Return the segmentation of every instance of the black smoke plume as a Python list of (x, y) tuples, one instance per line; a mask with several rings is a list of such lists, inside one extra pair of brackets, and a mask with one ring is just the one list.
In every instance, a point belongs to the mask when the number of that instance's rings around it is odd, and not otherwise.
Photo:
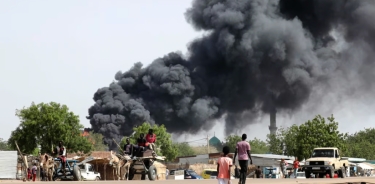
[(137, 63), (127, 72), (118, 72), (115, 76), (116, 82), (98, 90), (94, 96), (95, 103), (89, 110), (88, 118), (95, 132), (104, 134), (106, 143), (114, 150), (116, 146), (112, 142), (112, 138), (119, 140), (124, 136), (132, 133), (132, 127), (145, 122), (152, 124), (164, 124), (170, 132), (181, 132), (194, 133), (200, 130), (208, 130), (213, 120), (226, 116), (226, 133), (230, 133), (247, 125), (256, 114), (267, 113), (275, 109), (297, 110), (308, 101), (311, 94), (318, 87), (328, 87), (334, 81), (343, 85), (350, 85), (347, 80), (355, 78), (359, 82), (364, 82), (356, 86), (363, 87), (373, 84), (374, 70), (373, 53), (375, 46), (375, 1), (315, 0), (194, 0), (191, 7), (185, 14), (187, 21), (196, 29), (208, 32), (207, 36), (193, 41), (188, 47), (189, 57), (185, 57), (177, 53), (170, 53), (153, 61), (148, 67), (143, 67), (141, 63)]

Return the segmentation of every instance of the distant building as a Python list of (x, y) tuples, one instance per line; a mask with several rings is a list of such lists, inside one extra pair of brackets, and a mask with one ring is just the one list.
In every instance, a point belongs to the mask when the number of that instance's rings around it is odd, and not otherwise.
[(209, 145), (216, 148), (219, 152), (220, 152), (223, 147), (223, 143), (214, 135), (214, 137), (212, 137), (209, 141)]

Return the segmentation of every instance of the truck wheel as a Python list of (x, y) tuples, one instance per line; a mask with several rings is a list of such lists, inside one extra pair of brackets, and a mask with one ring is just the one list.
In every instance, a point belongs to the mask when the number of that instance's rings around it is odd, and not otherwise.
[(330, 178), (334, 178), (334, 169), (330, 169), (328, 172), (330, 173), (328, 173)]
[(148, 173), (148, 177), (150, 181), (154, 181), (155, 180), (157, 175), (157, 171), (155, 167), (155, 165), (154, 167), (153, 165), (149, 167)]
[(99, 181), (101, 179), (98, 177), (96, 177), (95, 181)]
[(81, 174), (80, 169), (76, 164), (73, 169), (73, 180), (76, 181), (81, 181)]
[(305, 171), (305, 176), (306, 178), (310, 178), (310, 173), (311, 175), (310, 171)]
[(341, 178), (345, 178), (346, 174), (345, 169), (345, 167), (341, 167)]

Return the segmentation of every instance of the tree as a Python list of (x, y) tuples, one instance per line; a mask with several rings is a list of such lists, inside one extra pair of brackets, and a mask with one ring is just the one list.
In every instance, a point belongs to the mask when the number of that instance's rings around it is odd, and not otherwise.
[(138, 139), (141, 133), (143, 133), (146, 137), (146, 133), (147, 135), (149, 129), (152, 128), (154, 131), (155, 136), (156, 134), (156, 142), (155, 146), (159, 148), (160, 148), (161, 152), (158, 151), (160, 150), (156, 150), (157, 154), (165, 156), (167, 161), (170, 161), (176, 158), (177, 154), (178, 154), (177, 149), (175, 145), (172, 145), (171, 135), (170, 134), (166, 132), (166, 129), (164, 125), (159, 126), (155, 125), (151, 127), (151, 125), (147, 123), (143, 123), (142, 125), (137, 127), (133, 128), (134, 133), (130, 138), (132, 144), (136, 144), (137, 142), (137, 137)]
[(295, 141), (296, 147), (294, 151), (294, 156), (296, 156), (301, 160), (309, 158), (314, 148), (319, 147), (335, 147), (339, 148), (342, 152), (346, 151), (345, 141), (347, 137), (347, 134), (343, 134), (338, 131), (338, 122), (335, 122), (333, 115), (332, 115), (326, 119), (330, 122), (326, 123), (325, 118), (318, 115), (311, 121), (310, 120), (304, 124), (300, 125), (296, 131), (298, 131)]
[(365, 158), (368, 160), (375, 160), (375, 154), (374, 156), (375, 150), (375, 130), (374, 128), (370, 128), (362, 131), (357, 132), (349, 136), (346, 142), (347, 148), (348, 146), (347, 152), (345, 152), (345, 156), (359, 158)]
[(253, 139), (255, 140), (250, 140), (249, 143), (251, 147), (251, 153), (254, 154), (262, 154), (269, 153), (269, 147), (266, 142), (263, 141), (259, 139), (255, 138)]
[(298, 126), (296, 125), (292, 125), (292, 126), (285, 129), (281, 127), (282, 128), (279, 128), (276, 134), (272, 135), (267, 135), (267, 141), (269, 148), (270, 152), (274, 154), (279, 154), (279, 155), (283, 154), (288, 155), (295, 155), (296, 149), (296, 139), (298, 131)]
[(242, 141), (242, 137), (241, 137), (237, 135), (231, 135), (225, 138), (226, 142), (225, 145), (229, 147), (230, 151), (231, 152), (235, 152), (237, 143), (241, 141)]
[(30, 107), (19, 110), (16, 110), (16, 114), (20, 119), (21, 123), (11, 134), (9, 141), (10, 146), (12, 149), (16, 149), (15, 142), (16, 140), (22, 152), (30, 154), (40, 145), (42, 153), (51, 153), (57, 145), (59, 141), (63, 141), (68, 152), (76, 152), (81, 151), (85, 153), (89, 153), (93, 147), (91, 143), (84, 137), (80, 135), (81, 131), (79, 130), (84, 127), (79, 122), (79, 117), (72, 112), (69, 112), (68, 107), (51, 101), (49, 104), (44, 103), (36, 104), (32, 103)]
[(90, 142), (92, 142), (93, 146), (93, 150), (96, 151), (104, 151), (108, 150), (108, 146), (104, 144), (103, 137), (103, 135), (99, 133), (94, 133), (94, 131), (90, 131), (88, 137), (87, 137)]
[(270, 151), (275, 154), (283, 154), (290, 156), (296, 156), (301, 160), (309, 158), (314, 148), (319, 147), (338, 147), (342, 152), (346, 152), (346, 146), (345, 142), (348, 134), (343, 134), (338, 131), (338, 123), (334, 121), (333, 115), (327, 118), (328, 122), (322, 117), (319, 115), (312, 120), (310, 120), (300, 126), (294, 125), (286, 129), (279, 129), (276, 135), (268, 135), (267, 141), (270, 146)]
[(11, 149), (8, 144), (9, 143), (1, 138), (0, 139), (0, 150), (3, 151), (11, 150)]
[[(127, 143), (126, 144), (126, 139), (129, 137), (124, 136), (126, 137), (123, 137), (120, 143), (121, 151)], [(133, 143), (132, 142), (132, 144), (133, 144)], [(123, 151), (124, 151), (124, 150), (123, 149)]]
[(184, 156), (188, 156), (195, 155), (195, 153), (191, 146), (187, 143), (183, 142), (184, 143), (174, 143), (173, 145), (176, 147), (178, 155), (177, 153), (178, 158), (179, 157)]
[(283, 154), (283, 150), (284, 134), (283, 136), (284, 131), (280, 129), (283, 129), (281, 128), (275, 133), (277, 134), (268, 134), (267, 136), (267, 140), (266, 140), (269, 146), (269, 150), (271, 153), (280, 155)]
[[(194, 153), (194, 155), (202, 155), (207, 154), (207, 145), (203, 146), (196, 146), (190, 147), (193, 149)], [(218, 151), (216, 147), (210, 147), (209, 149), (209, 153), (217, 153), (222, 151), (223, 150)]]

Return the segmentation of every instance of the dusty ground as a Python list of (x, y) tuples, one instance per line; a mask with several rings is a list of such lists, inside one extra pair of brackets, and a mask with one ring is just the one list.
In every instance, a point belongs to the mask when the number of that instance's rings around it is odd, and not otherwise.
[[(365, 182), (366, 184), (373, 183), (375, 184), (375, 177), (352, 177), (354, 178), (336, 179), (338, 178), (332, 179), (276, 179), (247, 179), (246, 183), (251, 184), (265, 184), (269, 183), (286, 184), (291, 184), (295, 183), (302, 184), (315, 184), (313, 183), (322, 184), (341, 184), (356, 183), (360, 184), (361, 182)], [(99, 181), (97, 182), (93, 181), (89, 181), (73, 182), (76, 183), (95, 184), (99, 183), (112, 184), (124, 183), (124, 182), (132, 184), (151, 183), (156, 183), (162, 184), (160, 183), (179, 184), (218, 184), (217, 180), (171, 180), (149, 181), (145, 181), (135, 180), (133, 181)], [(18, 180), (0, 180), (0, 183), (23, 183), (22, 181)], [(61, 184), (68, 183), (72, 184), (73, 181), (57, 181), (52, 183)], [(232, 180), (232, 184), (238, 184), (238, 180)], [(37, 183), (42, 183), (40, 182), (34, 182)], [(25, 183), (30, 183), (29, 181)]]

